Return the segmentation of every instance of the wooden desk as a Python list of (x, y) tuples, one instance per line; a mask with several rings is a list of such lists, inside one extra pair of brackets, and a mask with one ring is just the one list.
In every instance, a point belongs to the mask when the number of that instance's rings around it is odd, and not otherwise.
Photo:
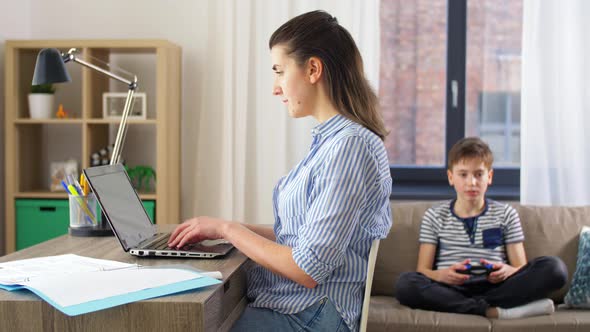
[[(249, 263), (247, 258), (235, 248), (223, 259), (183, 259), (161, 258), (140, 258), (125, 253), (115, 237), (74, 237), (66, 235), (2, 257), (0, 262), (70, 253), (96, 258), (106, 259), (149, 266), (171, 264), (187, 264), (203, 270), (220, 271), (223, 276), (223, 284), (216, 285), (182, 293), (128, 304), (78, 316), (71, 317), (62, 313), (27, 290), (11, 292), (0, 290), (0, 331), (181, 331), (227, 331), (239, 316), (245, 307), (246, 275)], [(170, 230), (174, 225), (163, 225), (162, 230)]]

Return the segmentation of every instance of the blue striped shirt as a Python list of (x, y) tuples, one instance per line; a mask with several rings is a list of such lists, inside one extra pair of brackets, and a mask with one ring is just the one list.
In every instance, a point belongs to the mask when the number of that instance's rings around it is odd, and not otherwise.
[(248, 287), (248, 296), (252, 301), (251, 306), (271, 309), (286, 314), (300, 312), (327, 295), (351, 330), (357, 330), (361, 311), (366, 274), (368, 256), (372, 240), (386, 237), (392, 224), (389, 200), (392, 183), (386, 151), (383, 142), (374, 133), (341, 115), (337, 115), (312, 130), (313, 141), (308, 155), (284, 177), (280, 179), (273, 193), (273, 207), (275, 218), (274, 231), (277, 243), (291, 247), (295, 263), (319, 284), (313, 289), (309, 289), (259, 266), (251, 270)]

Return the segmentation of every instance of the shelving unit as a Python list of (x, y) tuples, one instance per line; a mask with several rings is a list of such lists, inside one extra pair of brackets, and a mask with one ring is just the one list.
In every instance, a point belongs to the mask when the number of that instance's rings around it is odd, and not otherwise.
[[(5, 175), (6, 190), (5, 233), (7, 254), (15, 250), (16, 227), (15, 204), (17, 200), (30, 199), (67, 200), (66, 192), (49, 192), (49, 173), (50, 163), (73, 158), (77, 160), (79, 169), (89, 167), (91, 154), (114, 142), (114, 134), (119, 122), (115, 119), (103, 119), (102, 104), (102, 93), (122, 88), (126, 92), (126, 87), (118, 82), (112, 83), (108, 77), (77, 64), (67, 64), (73, 82), (59, 85), (55, 104), (65, 101), (70, 112), (68, 119), (30, 119), (27, 98), (29, 92), (37, 54), (43, 48), (57, 48), (64, 53), (73, 46), (81, 51), (81, 56), (86, 60), (93, 58), (108, 63), (118, 59), (142, 59), (136, 68), (124, 68), (138, 76), (138, 91), (147, 91), (148, 103), (147, 120), (132, 119), (128, 121), (128, 133), (122, 155), (129, 165), (146, 164), (156, 169), (157, 179), (154, 192), (140, 192), (141, 200), (153, 200), (156, 204), (156, 223), (179, 223), (180, 179), (180, 86), (181, 48), (166, 40), (10, 40), (5, 43)], [(151, 78), (142, 80), (142, 72)], [(134, 67), (135, 61), (130, 61)]]

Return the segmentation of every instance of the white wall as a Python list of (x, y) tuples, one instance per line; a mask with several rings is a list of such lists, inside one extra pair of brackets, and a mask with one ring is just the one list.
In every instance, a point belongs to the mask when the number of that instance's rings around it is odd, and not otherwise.
[[(0, 1), (0, 109), (3, 110), (0, 115), (0, 208), (0, 220), (4, 220), (4, 185), (5, 181), (4, 176), (4, 134), (4, 113), (8, 110), (5, 110), (4, 101), (4, 48), (5, 40), (14, 39), (22, 39), (29, 38), (30, 34), (30, 0), (24, 0), (22, 1)], [(0, 253), (4, 253), (4, 225), (2, 221), (0, 224)]]

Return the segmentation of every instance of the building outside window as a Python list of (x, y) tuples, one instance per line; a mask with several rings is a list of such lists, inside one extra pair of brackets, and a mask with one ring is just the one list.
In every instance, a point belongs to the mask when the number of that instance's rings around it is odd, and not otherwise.
[(381, 59), (379, 91), (382, 112), (387, 126), (391, 132), (385, 142), (394, 178), (397, 170), (404, 170), (401, 180), (419, 180), (432, 177), (423, 175), (427, 173), (436, 174), (437, 181), (446, 182), (444, 172), (448, 151), (458, 138), (468, 136), (479, 136), (490, 145), (495, 157), (496, 175), (500, 174), (509, 185), (517, 181), (520, 164), (520, 79), (522, 23), (522, 1), (496, 0), (421, 0), (410, 1), (382, 0), (380, 9), (381, 45)]

